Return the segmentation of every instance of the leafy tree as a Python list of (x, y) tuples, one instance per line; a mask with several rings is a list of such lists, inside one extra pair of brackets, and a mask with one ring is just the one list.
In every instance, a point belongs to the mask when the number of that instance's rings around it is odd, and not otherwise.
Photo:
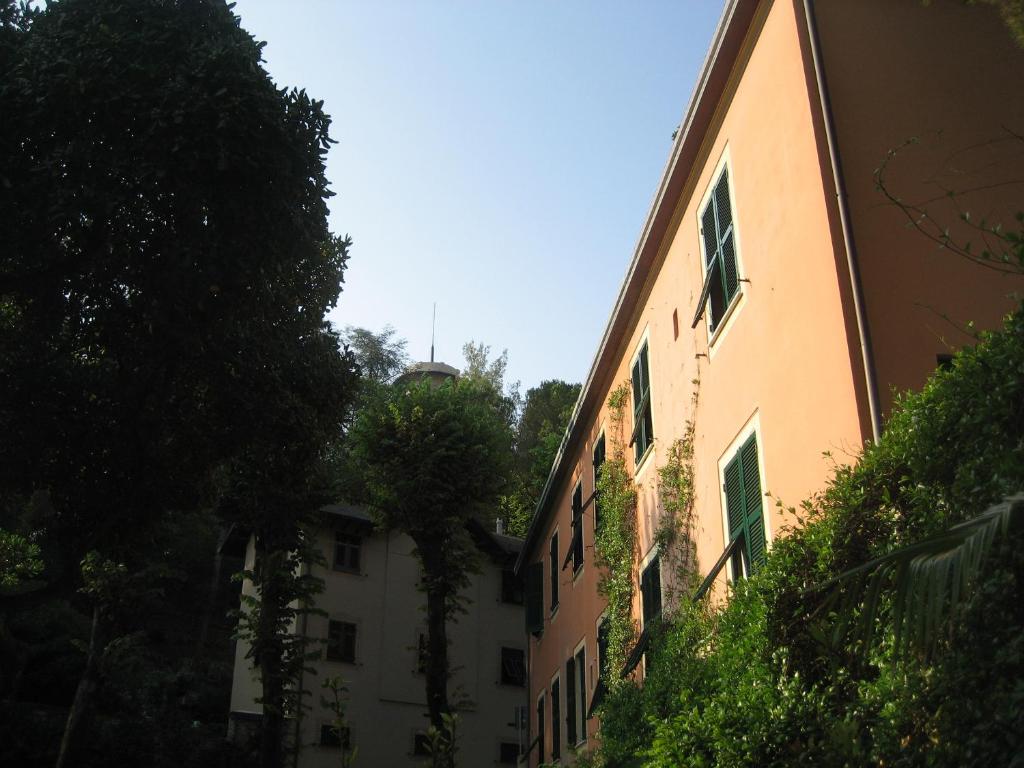
[(580, 390), (580, 384), (571, 384), (558, 380), (548, 380), (528, 390), (515, 432), (513, 472), (509, 491), (503, 500), (502, 507), (507, 530), (511, 535), (524, 536), (542, 492)]
[(396, 337), (396, 330), (388, 324), (378, 334), (361, 327), (346, 326), (342, 334), (342, 339), (351, 351), (363, 377), (369, 381), (383, 384), (391, 381), (406, 368), (410, 360), (407, 350), (407, 339)]
[[(2, 0), (0, 13), (0, 215), (6, 227), (0, 259), (0, 525), (13, 532), (36, 494), (45, 493), (54, 511), (41, 538), (46, 584), (35, 603), (58, 595), (93, 617), (85, 673), (67, 722), (60, 764), (84, 755), (81, 737), (109, 655), (143, 618), (118, 611), (112, 589), (77, 590), (95, 563), (116, 563), (130, 580), (152, 567), (169, 520), (185, 511), (220, 507), (255, 530), (267, 563), (300, 539), (302, 517), (319, 496), (318, 466), (328, 434), (341, 427), (353, 387), (351, 362), (322, 318), (336, 301), (350, 242), (332, 235), (326, 225), (328, 117), (303, 91), (279, 91), (261, 66), (261, 48), (220, 0), (61, 0), (35, 12)], [(294, 588), (283, 568), (271, 568), (262, 586), (274, 593), (273, 607)], [(283, 688), (275, 682), (265, 693), (269, 732), (277, 728)], [(262, 672), (273, 677), (286, 661), (266, 636)], [(280, 764), (280, 739), (264, 755), (266, 765)], [(260, 631), (281, 632), (276, 615)], [(245, 513), (234, 499), (258, 499)]]
[[(447, 626), (460, 609), (459, 590), (465, 587), (476, 566), (476, 550), (465, 526), (472, 517), (485, 515), (499, 499), (510, 456), (511, 432), (495, 403), (492, 389), (474, 377), (432, 386), (426, 382), (384, 388), (364, 406), (349, 435), (365, 476), (368, 501), (381, 526), (403, 532), (413, 540), (422, 568), (422, 583), (426, 598), (428, 632), (425, 665), (426, 691), (431, 726), (439, 736), (438, 743), (454, 744), (450, 732), (452, 717), (448, 693), (449, 664)], [(437, 768), (450, 768), (453, 764), (452, 749), (434, 751), (432, 760)]]
[(501, 414), (509, 425), (514, 425), (518, 417), (522, 402), (519, 390), (519, 382), (510, 383), (505, 381), (508, 359), (508, 351), (504, 350), (497, 358), (490, 360), (490, 346), (470, 340), (462, 347), (465, 364), (462, 374), (463, 378), (480, 382), (490, 390), (498, 405)]

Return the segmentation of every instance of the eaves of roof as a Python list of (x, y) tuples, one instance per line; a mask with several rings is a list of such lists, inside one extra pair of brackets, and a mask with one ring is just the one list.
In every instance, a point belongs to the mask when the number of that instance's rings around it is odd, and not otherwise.
[(727, 0), (664, 170), (636, 245), (631, 262), (625, 276), (585, 383), (577, 400), (515, 565), (518, 574), (530, 556), (546, 524), (552, 494), (567, 469), (565, 462), (574, 452), (592, 415), (600, 406), (598, 400), (611, 373), (610, 366), (633, 320), (634, 312), (673, 216), (675, 209), (725, 90), (758, 6), (758, 0)]

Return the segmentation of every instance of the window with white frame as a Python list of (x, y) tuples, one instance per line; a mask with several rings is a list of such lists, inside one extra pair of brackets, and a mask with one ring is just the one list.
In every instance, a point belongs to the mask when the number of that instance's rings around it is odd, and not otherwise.
[(727, 464), (723, 473), (723, 486), (725, 494), (729, 542), (742, 538), (742, 542), (733, 557), (732, 566), (733, 577), (737, 578), (754, 573), (764, 562), (766, 551), (766, 535), (763, 512), (761, 481), (758, 456), (757, 433), (753, 432), (742, 444)]
[(702, 315), (707, 312), (710, 333), (715, 333), (730, 305), (739, 294), (740, 278), (738, 267), (735, 226), (730, 188), (729, 166), (724, 164), (699, 215), (703, 259), (704, 281), (692, 326), (696, 327)]
[(634, 457), (635, 463), (639, 463), (653, 443), (654, 436), (651, 397), (648, 343), (645, 339), (633, 361), (631, 375), (633, 411), (633, 430), (631, 438), (631, 442), (634, 448)]

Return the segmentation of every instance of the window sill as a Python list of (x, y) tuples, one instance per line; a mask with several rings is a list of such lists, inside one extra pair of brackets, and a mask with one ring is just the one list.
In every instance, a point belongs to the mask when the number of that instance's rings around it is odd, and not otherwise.
[(331, 569), (331, 573), (338, 574), (360, 577), (365, 577), (366, 574), (357, 569), (342, 568), (334, 567)]
[(646, 467), (648, 460), (653, 455), (656, 440), (652, 439), (650, 445), (646, 448), (644, 452), (635, 463), (635, 476), (639, 475)]

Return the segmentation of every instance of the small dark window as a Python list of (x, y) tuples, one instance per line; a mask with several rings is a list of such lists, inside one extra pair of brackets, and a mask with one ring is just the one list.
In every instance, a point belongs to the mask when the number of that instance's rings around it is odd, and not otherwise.
[(330, 620), (329, 624), (326, 653), (327, 660), (351, 663), (355, 663), (356, 657), (356, 636), (357, 628), (356, 624), (348, 622)]
[(660, 558), (656, 555), (643, 571), (641, 575), (642, 614), (645, 625), (650, 621), (660, 615), (662, 607), (661, 582), (660, 575)]
[(545, 695), (542, 691), (542, 695), (538, 698), (536, 707), (537, 727), (537, 738), (539, 758), (539, 763), (545, 763)]
[(522, 605), (524, 601), (523, 581), (517, 577), (513, 568), (504, 568), (501, 573), (501, 602)]
[(499, 764), (507, 764), (514, 765), (518, 763), (519, 749), (519, 745), (511, 742), (503, 742), (500, 744), (499, 757)]
[(551, 753), (552, 759), (556, 759), (560, 758), (560, 743), (561, 733), (560, 728), (561, 724), (560, 701), (560, 681), (556, 679), (551, 685), (551, 724), (552, 740)]
[(501, 684), (524, 687), (526, 683), (526, 676), (525, 655), (523, 650), (503, 647), (501, 650)]
[(417, 663), (416, 672), (423, 675), (426, 671), (427, 656), (429, 652), (427, 635), (419, 632), (417, 644)]
[(416, 733), (414, 737), (413, 754), (417, 756), (429, 756), (431, 753), (429, 737), (424, 733)]
[(582, 482), (578, 482), (573, 493), (572, 500), (572, 551), (573, 569), (574, 575), (584, 565), (583, 515)]
[(950, 370), (953, 366), (954, 355), (946, 353), (936, 355), (937, 367), (938, 370)]
[(338, 532), (335, 537), (334, 561), (333, 570), (358, 573), (360, 569), (361, 539), (359, 537), (344, 533)]
[(553, 613), (558, 605), (559, 600), (558, 587), (559, 564), (558, 559), (558, 536), (555, 532), (550, 541), (550, 547), (549, 551), (550, 559), (550, 574), (551, 578), (550, 591), (550, 609)]
[(351, 741), (350, 729), (346, 727), (339, 728), (331, 724), (322, 724), (320, 732), (320, 746), (333, 748), (350, 749)]

